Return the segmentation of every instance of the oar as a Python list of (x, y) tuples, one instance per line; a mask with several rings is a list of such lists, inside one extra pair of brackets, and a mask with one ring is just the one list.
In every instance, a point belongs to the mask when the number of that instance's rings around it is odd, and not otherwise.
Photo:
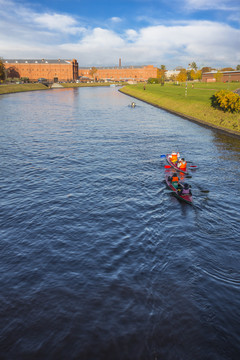
[(172, 166), (168, 165), (163, 166), (167, 169), (172, 168), (170, 167)]
[(165, 156), (167, 155), (163, 154), (159, 156), (162, 158), (167, 157)]

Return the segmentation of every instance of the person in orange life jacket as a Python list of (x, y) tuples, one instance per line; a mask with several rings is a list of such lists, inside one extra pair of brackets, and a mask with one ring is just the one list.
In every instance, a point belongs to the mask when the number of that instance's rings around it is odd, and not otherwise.
[(175, 164), (178, 160), (178, 152), (177, 154), (174, 150), (170, 156), (170, 158), (171, 162)]
[(178, 175), (177, 177), (177, 173), (174, 173), (171, 178), (169, 175), (168, 180), (171, 181), (172, 187), (173, 185), (176, 189), (177, 188), (179, 180)]
[(182, 160), (181, 158), (177, 165), (179, 169), (184, 170), (182, 171), (186, 171), (187, 163), (183, 157)]
[(186, 183), (185, 182), (184, 186), (179, 192), (180, 195), (192, 195), (190, 187), (190, 185)]

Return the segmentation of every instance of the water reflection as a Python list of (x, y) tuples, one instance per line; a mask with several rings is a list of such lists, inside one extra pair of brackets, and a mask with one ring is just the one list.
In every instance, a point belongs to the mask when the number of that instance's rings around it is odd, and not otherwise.
[(221, 152), (221, 158), (225, 160), (233, 160), (240, 161), (240, 139), (232, 136), (226, 135), (222, 133), (215, 131), (214, 133), (214, 137), (213, 139), (214, 143)]

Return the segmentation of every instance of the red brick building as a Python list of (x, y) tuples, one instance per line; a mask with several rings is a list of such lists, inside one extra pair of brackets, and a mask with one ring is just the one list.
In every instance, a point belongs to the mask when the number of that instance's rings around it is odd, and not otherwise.
[(111, 81), (134, 81), (138, 82), (142, 81), (146, 81), (150, 78), (157, 78), (157, 68), (152, 65), (145, 65), (143, 66), (126, 66), (104, 67), (96, 67), (96, 72), (91, 76), (91, 67), (79, 68), (79, 78), (83, 77), (94, 78), (98, 80)]
[(32, 60), (26, 59), (24, 60), (10, 59), (3, 60), (5, 68), (8, 73), (8, 77), (19, 78), (29, 78), (30, 81), (36, 81), (40, 78), (43, 78), (50, 82), (67, 81), (73, 81), (78, 79), (78, 63), (76, 59), (70, 60), (56, 60), (38, 59)]
[[(240, 83), (240, 72), (239, 70), (237, 71), (220, 71), (219, 73), (223, 75), (219, 77), (221, 82), (226, 82), (239, 81)], [(216, 82), (216, 77), (217, 71), (214, 71), (210, 72), (202, 73), (202, 82)]]

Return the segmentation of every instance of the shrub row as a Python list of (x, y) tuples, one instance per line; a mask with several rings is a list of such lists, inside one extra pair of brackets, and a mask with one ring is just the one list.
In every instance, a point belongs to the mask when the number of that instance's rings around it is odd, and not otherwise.
[(230, 112), (232, 113), (236, 112), (240, 112), (240, 96), (237, 94), (230, 91), (222, 90), (217, 92), (211, 97), (212, 105), (214, 107), (220, 109), (226, 112)]

